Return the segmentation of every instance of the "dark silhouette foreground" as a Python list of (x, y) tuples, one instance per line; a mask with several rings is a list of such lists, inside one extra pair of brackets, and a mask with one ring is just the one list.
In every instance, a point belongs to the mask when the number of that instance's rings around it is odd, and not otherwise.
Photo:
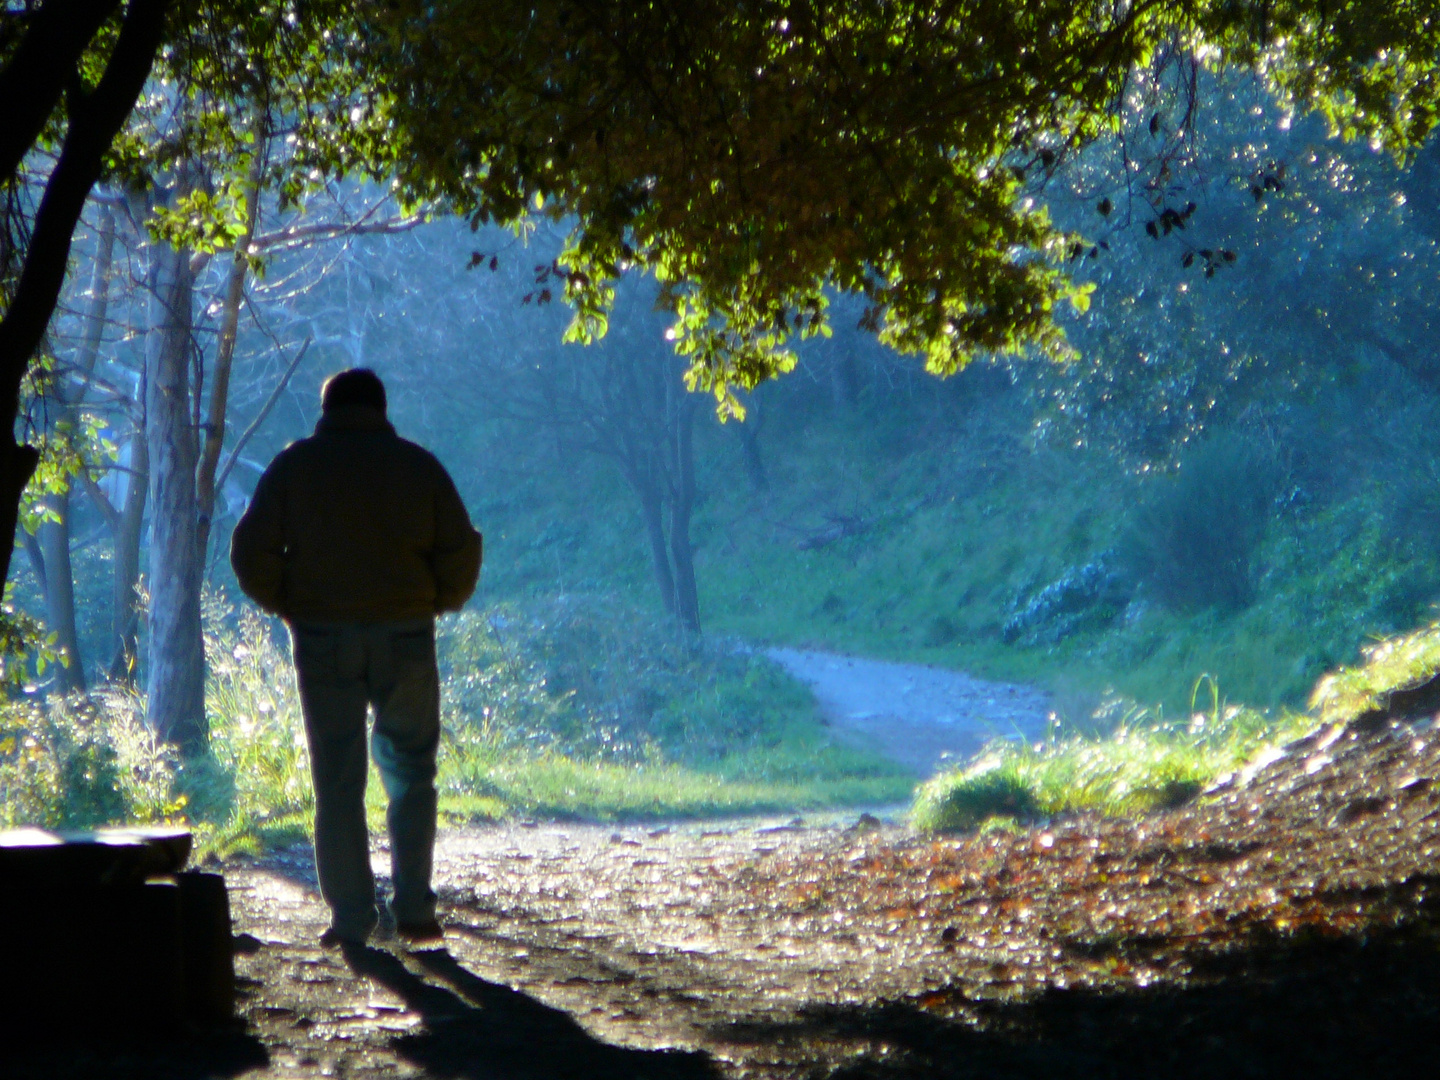
[[(415, 940), (441, 939), (431, 882), (436, 816), (436, 759), (440, 738), (440, 689), (433, 632), (437, 615), (461, 608), (476, 587), (483, 547), (450, 476), (433, 454), (398, 436), (387, 419), (384, 383), (369, 369), (350, 369), (326, 379), (321, 392), (322, 413), (313, 435), (288, 445), (266, 468), (231, 538), (231, 562), (241, 587), (262, 608), (283, 618), (290, 631), (315, 793), (315, 850), (321, 891), (333, 913), (325, 944), (363, 943), (380, 920), (364, 805), (368, 747), (385, 787), (394, 889), (387, 905), (400, 933)], [(367, 714), (373, 709), (374, 721), (367, 745)]]
[[(812, 1006), (802, 1018), (774, 1022), (752, 1017), (716, 1025), (702, 1040), (753, 1075), (887, 1080), (1084, 1077), (1088, 1080), (1233, 1076), (1313, 1079), (1427, 1075), (1440, 1056), (1440, 966), (1433, 926), (1381, 934), (1370, 941), (1321, 941), (1241, 950), (1225, 960), (1212, 985), (1184, 990), (1164, 988), (1117, 993), (1065, 989), (1020, 1003), (968, 1002), (960, 991), (864, 1007)], [(476, 976), (445, 951), (414, 954), (405, 961), (380, 949), (346, 945), (343, 960), (355, 974), (396, 994), (423, 1021), (408, 1033), (379, 1035), (387, 1059), (407, 1062), (426, 1076), (483, 1080), (609, 1080), (706, 1080), (732, 1074), (704, 1051), (628, 1049), (589, 1035), (571, 1016), (518, 991)], [(280, 1075), (319, 1075), (334, 1062), (315, 1054), (286, 1055), (283, 1029), (262, 1024), (262, 1036), (220, 1032), (163, 1041), (132, 1038), (77, 1039), (74, 1030), (8, 1041), (0, 1077), (117, 1080), (199, 1080), (203, 1077), (266, 1076), (281, 1059), (289, 1063)], [(370, 1060), (366, 1037), (348, 1037), (336, 1045), (360, 1076), (368, 1065), (384, 1076), (382, 1062)]]
[(1218, 965), (1232, 969), (1211, 986), (1182, 990), (1169, 987), (1118, 993), (1077, 990), (1051, 991), (1036, 1001), (1016, 1004), (967, 1003), (962, 993), (937, 993), (920, 1001), (855, 1008), (816, 1007), (802, 1020), (779, 1024), (739, 1023), (715, 1034), (724, 1040), (770, 1048), (769, 1054), (794, 1063), (848, 1046), (862, 1052), (825, 1075), (852, 1080), (989, 1080), (993, 1078), (1120, 1080), (1243, 1077), (1366, 1080), (1375, 1076), (1431, 1076), (1440, 1058), (1440, 961), (1433, 925), (1367, 941), (1321, 941), (1241, 950)]

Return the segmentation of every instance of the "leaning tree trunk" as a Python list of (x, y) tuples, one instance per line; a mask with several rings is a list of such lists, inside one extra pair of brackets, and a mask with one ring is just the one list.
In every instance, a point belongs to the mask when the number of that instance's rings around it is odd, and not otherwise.
[(194, 282), (187, 254), (157, 242), (152, 249), (150, 317), (146, 345), (146, 432), (150, 461), (149, 501), (151, 506), (149, 641), (147, 682), (148, 718), (152, 730), (190, 757), (203, 751), (209, 735), (204, 710), (204, 651), (200, 612), (201, 556), (199, 551), (195, 475), (199, 447), (192, 417), (189, 375), (192, 341), (192, 297)]
[(202, 567), (206, 559), (216, 500), (216, 477), (226, 433), (229, 385), (245, 283), (250, 267), (250, 247), (258, 224), (261, 186), (265, 163), (265, 130), (258, 129), (252, 167), (247, 179), (246, 196), (247, 213), (244, 230), (233, 253), (222, 310), (221, 326), (211, 376), (211, 393), (209, 413), (204, 428), (204, 440), (200, 448), (196, 479), (197, 523), (197, 546)]
[(39, 461), (37, 449), (17, 443), (13, 430), (19, 414), (22, 383), (52, 315), (65, 277), (72, 236), (90, 189), (102, 173), (112, 141), (135, 104), (162, 38), (169, 0), (130, 0), (101, 77), (88, 92), (78, 75), (80, 59), (115, 6), (105, 3), (79, 5), (47, 3), (31, 14), (28, 29), (0, 72), (0, 99), (6, 106), (0, 117), (0, 178), (11, 179), (49, 121), (62, 93), (68, 95), (68, 122), (58, 156), (47, 178), (33, 221), (19, 279), (0, 323), (0, 582), (7, 578), (22, 493)]

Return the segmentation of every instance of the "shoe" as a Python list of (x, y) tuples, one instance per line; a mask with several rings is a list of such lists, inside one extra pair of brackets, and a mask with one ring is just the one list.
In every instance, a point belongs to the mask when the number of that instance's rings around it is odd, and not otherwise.
[(353, 934), (343, 933), (332, 925), (324, 931), (319, 939), (319, 943), (322, 948), (327, 950), (341, 948), (347, 945), (365, 945), (369, 937), (368, 933), (357, 936)]
[(403, 944), (410, 947), (427, 948), (444, 947), (444, 931), (437, 919), (432, 919), (416, 922), (397, 921), (395, 928), (395, 937)]
[(382, 905), (380, 909), (378, 922), (371, 932), (369, 938), (371, 943), (384, 945), (396, 941), (396, 920), (387, 907)]

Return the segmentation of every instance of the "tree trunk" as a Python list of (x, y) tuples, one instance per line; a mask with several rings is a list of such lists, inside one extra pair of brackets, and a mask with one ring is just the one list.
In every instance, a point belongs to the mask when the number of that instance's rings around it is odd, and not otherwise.
[[(120, 510), (115, 507), (93, 479), (82, 473), (82, 479), (96, 508), (105, 519), (113, 537), (114, 555), (112, 562), (112, 597), (110, 631), (107, 647), (111, 658), (106, 669), (107, 680), (133, 686), (137, 667), (137, 634), (142, 605), (138, 595), (140, 546), (148, 482), (148, 455), (141, 419), (129, 436), (130, 456), (125, 468), (125, 493)], [(144, 385), (142, 372), (140, 397), (143, 404)]]
[(759, 442), (759, 433), (763, 423), (763, 416), (758, 398), (752, 395), (745, 401), (746, 413), (745, 419), (737, 424), (738, 433), (741, 444), (743, 460), (747, 475), (753, 489), (758, 492), (768, 491), (769, 487), (768, 475), (761, 452)]
[(65, 694), (85, 690), (86, 684), (78, 637), (70, 547), (70, 499), (68, 489), (51, 493), (45, 500), (46, 507), (56, 518), (42, 523), (37, 530), (37, 540), (45, 563), (44, 594), (46, 610), (46, 625), (56, 638), (56, 645), (64, 652), (64, 661), (56, 672), (56, 689)]
[(195, 484), (198, 447), (191, 409), (189, 371), (192, 342), (192, 296), (194, 283), (187, 254), (158, 242), (152, 246), (150, 315), (146, 344), (146, 435), (150, 459), (149, 496), (152, 523), (150, 551), (149, 658), (147, 677), (148, 721), (155, 733), (191, 757), (205, 749), (208, 732), (204, 709), (204, 654), (200, 610), (201, 564)]
[(48, 325), (64, 281), (72, 236), (89, 192), (103, 170), (112, 141), (133, 108), (160, 44), (169, 0), (131, 0), (100, 79), (88, 93), (81, 93), (76, 63), (113, 6), (102, 2), (82, 5), (46, 3), (0, 74), (0, 100), (7, 104), (0, 118), (0, 179), (10, 180), (50, 117), (62, 91), (69, 87), (68, 123), (58, 157), (49, 174), (33, 222), (19, 278), (0, 324), (0, 539), (0, 581), (7, 580), (21, 496), (38, 463), (38, 450), (17, 443), (14, 436), (23, 379)]
[(681, 626), (693, 634), (700, 634), (701, 628), (690, 528), (695, 496), (693, 438), (696, 400), (677, 379), (671, 379), (669, 408), (672, 497), (669, 538), (670, 556), (673, 564), (675, 596), (674, 613)]
[(0, 473), (0, 566), (7, 578), (22, 494), (38, 464), (40, 454), (36, 448), (17, 443), (12, 433), (15, 419), (18, 412), (18, 393), (14, 406), (9, 409), (8, 423), (0, 416)]
[(134, 685), (138, 659), (138, 629), (142, 606), (138, 593), (142, 531), (149, 481), (147, 442), (142, 424), (132, 435), (130, 466), (125, 499), (117, 518), (114, 540), (111, 635), (112, 655), (108, 671), (109, 680)]
[(851, 345), (843, 342), (838, 344), (831, 370), (832, 380), (832, 398), (837, 411), (847, 411), (855, 406), (859, 398), (860, 381), (858, 368)]
[(196, 476), (198, 523), (197, 546), (202, 567), (205, 561), (213, 518), (216, 494), (216, 473), (225, 439), (228, 404), (228, 391), (245, 282), (250, 267), (249, 251), (258, 222), (261, 185), (265, 162), (265, 135), (257, 131), (256, 145), (246, 188), (247, 213), (244, 231), (233, 254), (223, 306), (221, 326), (211, 378), (211, 396)]
[[(83, 658), (78, 637), (73, 571), (70, 553), (71, 492), (68, 488), (47, 495), (45, 505), (53, 519), (41, 523), (36, 535), (45, 563), (44, 587), (47, 623), (66, 659), (57, 673), (57, 688), (64, 694), (86, 689)], [(110, 209), (102, 207), (82, 336), (70, 374), (56, 380), (53, 392), (61, 407), (57, 427), (73, 433), (79, 429), (81, 409), (97, 361), (105, 323), (116, 224)]]
[(663, 502), (653, 483), (647, 484), (631, 482), (640, 498), (643, 516), (652, 557), (652, 567), (666, 613), (673, 618), (677, 616), (675, 604), (675, 579), (671, 569), (667, 548), (663, 514)]

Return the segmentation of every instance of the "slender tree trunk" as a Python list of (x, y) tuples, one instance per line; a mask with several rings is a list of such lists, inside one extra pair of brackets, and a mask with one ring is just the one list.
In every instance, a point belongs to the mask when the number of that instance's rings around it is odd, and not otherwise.
[(24, 546), (31, 565), (32, 571), (43, 593), (48, 591), (47, 575), (43, 550), (37, 538), (28, 532), (22, 530), (19, 535), (19, 542)]
[(695, 498), (693, 436), (696, 402), (676, 378), (671, 380), (669, 408), (672, 497), (669, 538), (670, 557), (673, 564), (675, 593), (674, 614), (685, 630), (698, 635), (701, 628), (690, 528)]
[[(47, 624), (67, 660), (57, 673), (57, 687), (63, 694), (85, 690), (86, 682), (78, 632), (71, 551), (71, 493), (68, 487), (47, 496), (44, 503), (52, 519), (42, 523), (36, 533), (45, 563), (44, 587)], [(108, 208), (102, 207), (82, 336), (70, 377), (56, 380), (53, 394), (62, 407), (57, 426), (72, 433), (79, 429), (81, 406), (97, 361), (104, 328), (115, 234), (115, 220)]]
[(189, 374), (193, 323), (192, 304), (194, 283), (187, 254), (159, 243), (152, 246), (150, 318), (146, 344), (146, 434), (150, 459), (149, 492), (152, 525), (150, 551), (149, 661), (147, 676), (148, 720), (154, 732), (190, 757), (204, 751), (208, 732), (204, 709), (204, 654), (200, 612), (201, 560), (199, 550), (195, 482), (198, 448), (192, 413)]
[[(109, 638), (106, 647), (111, 658), (105, 671), (108, 681), (133, 685), (138, 661), (137, 642), (139, 620), (143, 606), (137, 592), (140, 572), (139, 557), (148, 483), (148, 459), (142, 419), (138, 421), (128, 440), (130, 455), (124, 474), (125, 493), (118, 510), (93, 479), (82, 473), (82, 480), (96, 508), (105, 519), (113, 537), (114, 555), (112, 562), (112, 600)], [(142, 371), (139, 414), (143, 417), (144, 380)]]
[(758, 492), (769, 491), (769, 481), (759, 443), (759, 433), (764, 421), (759, 400), (752, 395), (745, 401), (746, 411), (745, 419), (737, 424), (738, 433), (741, 444), (742, 456), (747, 475), (753, 489)]
[(671, 567), (667, 548), (662, 499), (654, 484), (633, 484), (640, 498), (643, 517), (652, 557), (652, 567), (665, 610), (670, 617), (677, 617), (675, 602), (675, 580)]
[(832, 399), (837, 410), (847, 411), (855, 406), (859, 397), (860, 381), (858, 367), (851, 346), (847, 343), (840, 343), (837, 348), (835, 357), (831, 368), (832, 382)]
[(244, 232), (233, 254), (223, 306), (221, 326), (211, 378), (211, 396), (196, 476), (198, 522), (197, 544), (202, 565), (206, 559), (216, 497), (216, 472), (223, 448), (226, 431), (229, 384), (245, 282), (249, 269), (249, 249), (257, 227), (261, 183), (265, 162), (265, 141), (262, 134), (257, 136), (253, 161), (247, 181), (247, 214)]
[(62, 694), (83, 691), (86, 686), (77, 628), (72, 565), (70, 555), (70, 494), (68, 489), (51, 493), (45, 500), (46, 506), (55, 519), (46, 521), (38, 528), (36, 538), (45, 561), (44, 592), (46, 611), (46, 625), (56, 638), (56, 644), (63, 651), (65, 659), (56, 674), (56, 687)]
[[(112, 585), (112, 656), (108, 671), (109, 680), (133, 685), (138, 663), (138, 628), (143, 604), (138, 594), (142, 531), (149, 484), (148, 446), (143, 425), (132, 435), (130, 466), (125, 499), (117, 517), (114, 538), (114, 559)], [(142, 381), (141, 397), (143, 402), (144, 386)]]

